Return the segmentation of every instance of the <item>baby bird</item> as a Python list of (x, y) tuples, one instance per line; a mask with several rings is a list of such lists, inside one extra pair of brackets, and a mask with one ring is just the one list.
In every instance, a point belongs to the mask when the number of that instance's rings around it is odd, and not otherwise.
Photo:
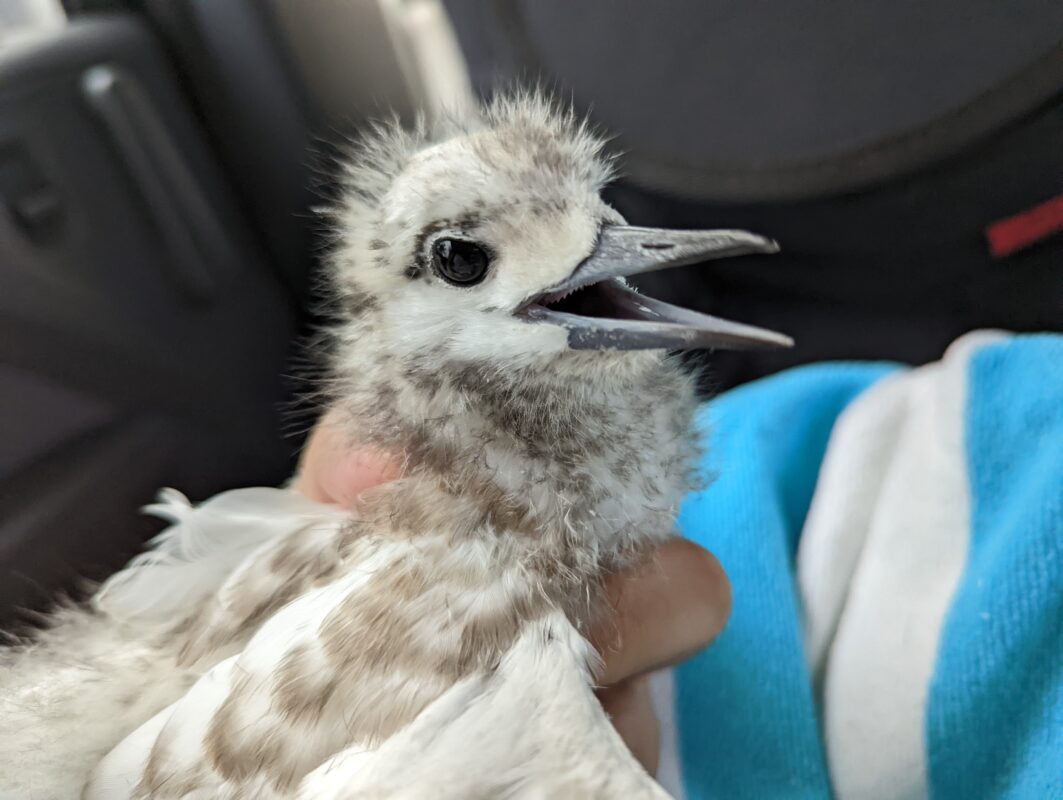
[(599, 196), (612, 171), (599, 139), (579, 121), (536, 94), (497, 100), (475, 117), (407, 130), (383, 125), (361, 144), (347, 167), (344, 199), (333, 215), (338, 236), (329, 264), (339, 306), (328, 391), (353, 440), (404, 456), (400, 478), (364, 494), (356, 514), (312, 503), (285, 489), (238, 489), (193, 508), (173, 492), (153, 509), (175, 521), (148, 552), (106, 583), (87, 609), (62, 611), (52, 629), (6, 657), (0, 682), (0, 796), (120, 798), (664, 798), (615, 733), (592, 692), (599, 660), (584, 635), (603, 610), (603, 578), (637, 563), (670, 534), (696, 458), (693, 382), (666, 351), (690, 348), (786, 346), (787, 337), (668, 305), (629, 289), (623, 276), (712, 258), (776, 250), (773, 242), (742, 231), (667, 231), (628, 226)]

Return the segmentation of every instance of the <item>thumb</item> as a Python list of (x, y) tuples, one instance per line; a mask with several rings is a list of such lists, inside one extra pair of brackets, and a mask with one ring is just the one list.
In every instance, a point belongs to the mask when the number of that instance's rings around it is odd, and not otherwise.
[(360, 494), (369, 489), (397, 478), (401, 472), (398, 458), (380, 449), (361, 444), (349, 433), (338, 412), (329, 412), (317, 424), (304, 448), (292, 487), (312, 500), (353, 508)]

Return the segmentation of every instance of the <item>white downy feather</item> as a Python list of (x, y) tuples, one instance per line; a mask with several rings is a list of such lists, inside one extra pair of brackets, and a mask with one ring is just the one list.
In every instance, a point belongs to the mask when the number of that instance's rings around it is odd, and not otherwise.
[(256, 549), (284, 535), (313, 526), (341, 525), (347, 514), (339, 507), (317, 503), (289, 489), (254, 487), (224, 492), (194, 507), (179, 491), (168, 489), (160, 491), (157, 502), (143, 508), (145, 512), (171, 521), (172, 525), (152, 540), (150, 549), (133, 559), (128, 566), (107, 580), (92, 601), (96, 609), (118, 619), (148, 624), (170, 622), (177, 615), (197, 606), (218, 590), (228, 575)]

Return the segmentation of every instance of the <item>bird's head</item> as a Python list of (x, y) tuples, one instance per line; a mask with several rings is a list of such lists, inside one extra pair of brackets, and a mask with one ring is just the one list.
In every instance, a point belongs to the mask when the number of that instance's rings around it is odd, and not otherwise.
[(716, 258), (777, 250), (773, 241), (740, 230), (677, 231), (632, 227), (599, 196), (612, 171), (599, 139), (582, 122), (534, 94), (498, 100), (473, 118), (408, 129), (382, 125), (359, 146), (347, 168), (347, 192), (336, 217), (339, 237), (333, 268), (352, 337), (364, 337), (370, 330), (393, 357), (505, 366), (587, 362), (589, 350), (598, 362), (621, 359), (630, 351), (787, 346), (786, 336), (694, 312), (640, 295), (626, 285), (624, 276)]

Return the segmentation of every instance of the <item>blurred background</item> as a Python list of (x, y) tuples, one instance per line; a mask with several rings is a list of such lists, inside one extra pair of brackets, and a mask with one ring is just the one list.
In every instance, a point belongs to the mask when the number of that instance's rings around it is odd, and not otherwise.
[(159, 526), (135, 513), (162, 486), (176, 486), (196, 500), (235, 486), (279, 483), (289, 475), (312, 414), (296, 402), (307, 357), (297, 343), (322, 322), (315, 305), (322, 236), (314, 208), (331, 197), (328, 166), (338, 146), (389, 109), (410, 120), (417, 109), (462, 108), (500, 88), (533, 83), (557, 93), (613, 136), (624, 175), (607, 197), (634, 224), (677, 227), (745, 227), (780, 240), (782, 255), (700, 265), (646, 277), (642, 284), (656, 296), (787, 332), (799, 342), (790, 353), (711, 355), (704, 389), (718, 391), (803, 362), (879, 358), (916, 364), (936, 359), (952, 339), (973, 328), (1063, 331), (1063, 4), (1055, 0), (893, 0), (776, 2), (499, 0), (0, 0), (0, 619), (9, 620), (123, 564)]

